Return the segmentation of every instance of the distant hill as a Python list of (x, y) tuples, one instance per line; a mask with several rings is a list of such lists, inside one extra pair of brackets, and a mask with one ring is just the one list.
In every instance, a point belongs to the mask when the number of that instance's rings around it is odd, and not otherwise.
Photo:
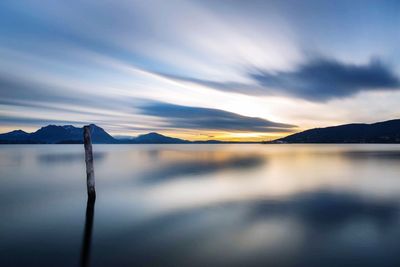
[(29, 135), (30, 134), (26, 132), (21, 130), (15, 130), (7, 133), (1, 134), (0, 135), (1, 139), (4, 140), (15, 140), (15, 141), (19, 140), (23, 140), (28, 139)]
[[(16, 144), (20, 143), (27, 144), (46, 144), (69, 143), (83, 143), (83, 128), (75, 127), (71, 125), (59, 126), (53, 125), (49, 125), (39, 129), (35, 132), (31, 133), (27, 133), (21, 130), (18, 130), (3, 134), (0, 134), (0, 143), (7, 144)], [(115, 139), (101, 128), (93, 124), (90, 125), (92, 140), (93, 143), (116, 143)]]
[(400, 119), (370, 124), (357, 124), (359, 123), (335, 126), (323, 128), (317, 128), (308, 130), (298, 133), (273, 141), (275, 143), (400, 143)]
[(190, 143), (190, 141), (185, 140), (177, 138), (170, 137), (159, 134), (160, 133), (151, 132), (151, 133), (140, 135), (138, 137), (127, 139), (120, 139), (119, 141), (120, 143), (141, 144), (175, 144)]

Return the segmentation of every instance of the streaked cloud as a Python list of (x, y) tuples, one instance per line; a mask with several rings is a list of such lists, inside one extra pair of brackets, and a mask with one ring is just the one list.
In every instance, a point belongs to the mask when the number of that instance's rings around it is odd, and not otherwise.
[(223, 110), (207, 108), (183, 106), (165, 103), (151, 103), (138, 107), (144, 115), (154, 116), (156, 117), (163, 118), (166, 123), (165, 127), (175, 128), (228, 131), (264, 132), (290, 132), (297, 126), (288, 124), (275, 122), (260, 118), (245, 116)]
[(362, 91), (381, 90), (389, 90), (400, 89), (400, 80), (392, 70), (382, 62), (378, 60), (372, 60), (367, 64), (362, 65), (354, 64), (347, 64), (335, 60), (323, 58), (316, 58), (298, 66), (292, 71), (279, 71), (274, 73), (261, 70), (256, 71), (250, 74), (260, 85), (266, 88), (274, 88), (273, 92), (315, 101), (323, 101), (338, 98), (348, 97)]

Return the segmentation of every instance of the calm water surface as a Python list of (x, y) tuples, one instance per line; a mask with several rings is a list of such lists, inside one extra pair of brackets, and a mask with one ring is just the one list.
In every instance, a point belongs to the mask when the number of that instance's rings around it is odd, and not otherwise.
[(334, 266), (400, 266), (400, 146), (396, 145), (94, 145), (97, 198), (94, 207), (87, 207), (83, 145), (2, 145), (0, 151), (0, 266), (81, 266), (90, 261), (91, 266)]

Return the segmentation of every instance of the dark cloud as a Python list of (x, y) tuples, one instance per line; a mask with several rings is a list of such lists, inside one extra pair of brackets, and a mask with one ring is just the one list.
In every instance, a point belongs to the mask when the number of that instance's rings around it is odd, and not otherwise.
[(385, 65), (380, 60), (373, 60), (365, 65), (345, 64), (338, 61), (322, 58), (311, 60), (299, 66), (293, 71), (284, 71), (272, 73), (260, 70), (250, 73), (250, 76), (258, 82), (261, 86), (275, 88), (281, 93), (295, 96), (311, 100), (321, 101), (350, 96), (361, 91), (372, 90), (381, 90), (394, 89), (400, 86), (399, 78)]
[(155, 102), (145, 105), (139, 107), (142, 113), (143, 114), (163, 118), (168, 123), (167, 127), (175, 128), (194, 129), (215, 130), (244, 131), (267, 132), (287, 132), (296, 126), (288, 124), (273, 122), (262, 118), (242, 116), (238, 114), (217, 109), (183, 106), (171, 104)]
[(367, 64), (363, 65), (349, 64), (343, 63), (333, 59), (329, 59), (320, 57), (312, 59), (298, 66), (294, 70), (288, 71), (269, 72), (262, 69), (250, 69), (247, 74), (255, 83), (221, 82), (173, 75), (160, 74), (168, 78), (210, 87), (223, 91), (236, 92), (251, 95), (284, 95), (297, 97), (313, 101), (326, 101), (331, 99), (348, 97), (362, 91), (379, 90), (394, 90), (400, 88), (400, 80), (396, 75), (389, 67), (379, 60), (372, 60)]

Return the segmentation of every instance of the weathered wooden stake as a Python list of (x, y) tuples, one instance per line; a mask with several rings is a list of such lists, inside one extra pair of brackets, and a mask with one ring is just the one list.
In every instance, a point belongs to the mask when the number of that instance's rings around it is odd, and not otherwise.
[(95, 185), (94, 171), (93, 160), (93, 156), (91, 139), (90, 128), (89, 126), (84, 126), (84, 132), (83, 136), (84, 140), (85, 156), (86, 167), (87, 179), (87, 188), (88, 198), (93, 200), (96, 198)]

